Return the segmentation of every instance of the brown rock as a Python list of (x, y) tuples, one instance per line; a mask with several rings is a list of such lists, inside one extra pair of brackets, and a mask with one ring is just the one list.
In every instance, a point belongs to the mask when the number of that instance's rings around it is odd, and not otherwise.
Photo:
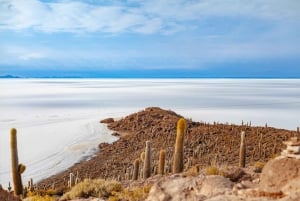
[(279, 157), (269, 161), (264, 167), (262, 171), (261, 178), (260, 187), (263, 191), (272, 192), (278, 192), (282, 190), (284, 186), (286, 186), (289, 182), (290, 181), (295, 179), (300, 180), (300, 160), (299, 160), (292, 158), (285, 158)]
[(107, 118), (102, 120), (101, 119), (100, 123), (104, 123), (107, 124), (115, 122), (114, 121), (114, 119), (112, 118)]
[(210, 175), (212, 176), (207, 176), (204, 180), (201, 187), (200, 194), (201, 194), (209, 198), (212, 197), (222, 194), (226, 194), (224, 193), (229, 192), (232, 190), (233, 184), (228, 178), (225, 178), (221, 176), (215, 175)]
[(154, 184), (150, 191), (148, 196), (147, 201), (185, 201), (194, 200), (201, 201), (206, 199), (207, 198), (199, 193), (201, 186), (201, 182), (203, 181), (203, 177), (185, 177), (178, 175), (174, 175), (170, 177), (168, 177)]
[(224, 177), (229, 178), (232, 182), (236, 182), (240, 180), (245, 174), (245, 173), (242, 168), (235, 166), (227, 166), (221, 170), (223, 174)]

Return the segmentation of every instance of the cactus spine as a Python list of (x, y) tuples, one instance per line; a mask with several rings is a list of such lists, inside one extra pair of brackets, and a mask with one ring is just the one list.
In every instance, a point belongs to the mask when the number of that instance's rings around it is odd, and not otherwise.
[(159, 163), (158, 174), (164, 175), (165, 161), (165, 155), (166, 153), (164, 149), (160, 151), (159, 158)]
[(246, 152), (245, 137), (245, 133), (243, 130), (241, 133), (241, 142), (240, 146), (239, 161), (239, 166), (241, 167), (245, 167), (246, 159)]
[(150, 141), (146, 141), (145, 157), (144, 160), (143, 174), (143, 178), (145, 179), (151, 176), (151, 146)]
[(21, 195), (23, 192), (23, 186), (22, 182), (21, 173), (25, 171), (25, 166), (21, 164), (19, 164), (18, 156), (17, 143), (17, 130), (14, 128), (12, 128), (10, 134), (10, 141), (11, 155), (12, 173), (14, 187), (14, 191), (15, 195)]
[(139, 159), (137, 159), (135, 160), (133, 166), (134, 164), (133, 178), (131, 179), (136, 180), (138, 179), (139, 171)]
[(179, 173), (183, 171), (183, 154), (184, 138), (186, 127), (186, 122), (184, 118), (180, 118), (177, 123), (177, 132), (175, 148), (174, 154), (173, 167), (173, 173)]

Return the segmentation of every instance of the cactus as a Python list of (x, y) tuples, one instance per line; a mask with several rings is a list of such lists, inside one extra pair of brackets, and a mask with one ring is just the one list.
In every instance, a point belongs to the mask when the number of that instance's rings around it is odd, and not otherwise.
[(143, 178), (146, 179), (151, 176), (151, 146), (150, 141), (146, 141), (145, 157), (144, 161), (143, 174)]
[(17, 130), (14, 128), (11, 129), (10, 138), (11, 157), (12, 169), (12, 174), (14, 186), (14, 191), (15, 195), (21, 195), (23, 192), (23, 187), (21, 175), (25, 170), (25, 166), (23, 164), (19, 164), (18, 156), (17, 143)]
[(11, 183), (9, 181), (8, 186), (8, 192), (11, 192), (12, 188), (11, 187)]
[(165, 155), (166, 153), (164, 149), (162, 150), (160, 150), (159, 159), (159, 163), (158, 174), (164, 175), (165, 161)]
[(33, 192), (34, 190), (33, 180), (31, 177), (30, 180), (28, 182), (28, 187), (29, 191)]
[(180, 118), (177, 123), (177, 132), (175, 148), (174, 154), (173, 167), (173, 173), (179, 173), (183, 171), (183, 154), (184, 138), (186, 127), (186, 122), (184, 118)]
[(139, 159), (137, 159), (135, 160), (133, 166), (134, 164), (133, 178), (131, 179), (136, 180), (138, 179), (139, 171)]
[(239, 166), (241, 167), (245, 167), (246, 159), (246, 152), (245, 137), (245, 133), (243, 130), (241, 133), (241, 142), (240, 146), (239, 161)]
[(69, 175), (68, 188), (72, 188), (75, 184), (75, 177), (73, 173), (70, 173)]

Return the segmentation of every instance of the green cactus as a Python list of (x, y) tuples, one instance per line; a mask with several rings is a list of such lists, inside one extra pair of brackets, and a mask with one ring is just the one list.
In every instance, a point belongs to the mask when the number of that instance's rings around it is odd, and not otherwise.
[(160, 150), (159, 159), (159, 163), (158, 174), (164, 175), (165, 161), (165, 157), (166, 153), (164, 149), (162, 150)]
[(174, 154), (173, 167), (173, 173), (178, 173), (182, 172), (184, 167), (183, 162), (183, 154), (184, 138), (186, 127), (186, 122), (184, 118), (180, 118), (177, 123), (177, 132), (175, 148)]
[(21, 195), (23, 192), (23, 187), (21, 175), (25, 170), (26, 167), (22, 164), (19, 164), (18, 156), (17, 143), (17, 130), (14, 128), (11, 129), (10, 138), (11, 157), (12, 169), (12, 174), (14, 186), (14, 191), (15, 195)]
[(134, 164), (133, 178), (131, 179), (136, 180), (138, 179), (139, 171), (139, 159), (137, 159), (135, 160), (133, 166)]
[(246, 152), (245, 137), (245, 133), (243, 130), (241, 133), (241, 142), (240, 146), (239, 161), (239, 166), (241, 167), (245, 167), (246, 159)]
[(146, 141), (145, 157), (144, 160), (143, 174), (143, 178), (146, 179), (151, 176), (151, 146), (150, 141)]

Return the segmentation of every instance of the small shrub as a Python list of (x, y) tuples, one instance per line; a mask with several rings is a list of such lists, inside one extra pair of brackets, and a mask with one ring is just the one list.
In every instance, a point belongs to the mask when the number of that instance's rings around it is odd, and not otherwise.
[(34, 196), (26, 198), (25, 201), (56, 201), (57, 199), (53, 197), (46, 195), (47, 196), (35, 195)]
[(221, 171), (215, 166), (210, 166), (206, 168), (205, 171), (206, 175), (222, 175)]
[(265, 163), (263, 162), (257, 161), (259, 162), (255, 162), (254, 167), (255, 168), (254, 171), (258, 173), (261, 173), (263, 168), (265, 165)]
[(113, 180), (93, 179), (85, 179), (85, 180), (75, 185), (70, 191), (66, 193), (62, 196), (61, 200), (68, 200), (78, 198), (98, 197), (99, 198), (108, 198), (114, 192), (118, 192), (122, 190), (122, 188), (121, 183), (118, 182)]
[(149, 193), (152, 186), (151, 185), (147, 185), (143, 187), (138, 187), (131, 189), (124, 189), (124, 190), (120, 192), (114, 193), (114, 196), (109, 197), (109, 201), (117, 201), (121, 200), (132, 201), (142, 201), (146, 199)]
[(193, 166), (187, 170), (187, 171), (182, 174), (185, 176), (198, 176), (200, 171), (200, 165), (199, 164), (194, 166)]
[(46, 195), (50, 197), (55, 196), (61, 196), (63, 194), (62, 191), (56, 190), (49, 188), (51, 189), (43, 190), (38, 190), (30, 191), (27, 193), (27, 197), (31, 197), (36, 196), (45, 197)]

